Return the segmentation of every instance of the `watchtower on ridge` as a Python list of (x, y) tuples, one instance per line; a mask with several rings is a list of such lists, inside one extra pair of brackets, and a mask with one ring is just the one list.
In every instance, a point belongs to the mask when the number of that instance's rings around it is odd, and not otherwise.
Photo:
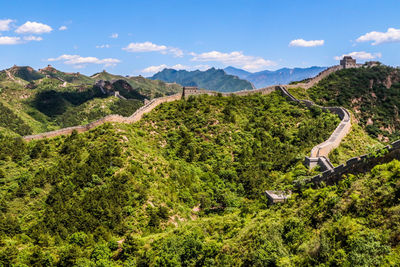
[(342, 60), (340, 60), (340, 65), (344, 68), (342, 69), (353, 68), (357, 67), (356, 60), (357, 59), (354, 59), (350, 56), (344, 56)]
[(198, 87), (194, 86), (184, 86), (183, 89), (183, 97), (191, 95), (194, 95), (199, 93)]

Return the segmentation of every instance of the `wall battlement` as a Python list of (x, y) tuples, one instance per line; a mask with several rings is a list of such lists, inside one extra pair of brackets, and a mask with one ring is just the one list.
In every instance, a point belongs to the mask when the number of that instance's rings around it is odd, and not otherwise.
[(320, 174), (310, 178), (300, 181), (298, 181), (294, 184), (298, 187), (308, 184), (312, 184), (315, 186), (321, 185), (323, 182), (327, 185), (332, 185), (338, 182), (343, 179), (343, 175), (352, 174), (357, 174), (366, 172), (370, 170), (377, 165), (387, 163), (395, 159), (400, 159), (400, 139), (383, 148), (376, 151), (372, 153), (363, 155), (349, 159), (347, 162), (332, 169), (326, 170)]
[(305, 104), (308, 107), (317, 106), (324, 110), (327, 110), (333, 113), (338, 115), (341, 121), (334, 131), (327, 140), (322, 143), (315, 146), (311, 151), (310, 157), (306, 157), (305, 164), (312, 168), (316, 166), (316, 165), (320, 165), (322, 169), (330, 169), (332, 165), (329, 161), (328, 156), (331, 151), (335, 148), (339, 146), (342, 139), (347, 135), (351, 128), (351, 120), (349, 112), (345, 109), (341, 107), (325, 107), (319, 106), (308, 100), (299, 100), (289, 93), (285, 86), (278, 86), (278, 88), (289, 100)]

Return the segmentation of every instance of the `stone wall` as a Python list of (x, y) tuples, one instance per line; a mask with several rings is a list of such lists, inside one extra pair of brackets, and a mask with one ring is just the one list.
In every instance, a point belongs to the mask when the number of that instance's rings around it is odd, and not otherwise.
[[(58, 136), (71, 134), (75, 130), (79, 133), (87, 131), (106, 122), (127, 123), (132, 123), (136, 122), (142, 118), (144, 114), (149, 112), (162, 103), (181, 99), (182, 95), (183, 94), (179, 93), (174, 95), (157, 98), (147, 102), (130, 116), (129, 117), (125, 117), (118, 115), (109, 115), (94, 122), (87, 124), (88, 125), (70, 127), (48, 132), (35, 135), (24, 136), (23, 139), (27, 141)], [(228, 93), (223, 93), (199, 89), (201, 90), (190, 91), (185, 94), (185, 98), (191, 95), (198, 95), (205, 94), (214, 96), (217, 95), (228, 96), (232, 95), (243, 96), (259, 93), (264, 94), (268, 94), (280, 88), (276, 86), (270, 86), (265, 88), (250, 90), (246, 90)], [(305, 84), (289, 85), (286, 87), (297, 87), (301, 86), (310, 87), (331, 73), (340, 69), (340, 66), (334, 66), (322, 72), (317, 76)], [(309, 106), (314, 104), (312, 102), (304, 100), (303, 102)], [(297, 99), (293, 98), (292, 101), (298, 101)]]
[(317, 106), (324, 110), (328, 110), (333, 113), (338, 115), (341, 121), (337, 127), (328, 139), (322, 143), (317, 145), (311, 150), (310, 157), (306, 157), (305, 164), (311, 168), (315, 167), (316, 165), (320, 166), (322, 170), (327, 169), (332, 169), (333, 166), (330, 162), (328, 158), (329, 153), (335, 148), (339, 146), (343, 138), (347, 135), (351, 128), (351, 120), (349, 112), (345, 109), (341, 107), (325, 107), (319, 106), (308, 100), (299, 100), (289, 93), (285, 86), (278, 86), (277, 88), (291, 101), (299, 102), (304, 104), (309, 107), (313, 106)]
[(137, 121), (141, 119), (144, 114), (149, 112), (160, 104), (166, 102), (174, 101), (181, 99), (181, 94), (179, 93), (174, 95), (157, 98), (152, 100), (148, 102), (143, 106), (137, 110), (129, 117), (124, 117), (120, 115), (109, 115), (98, 120), (82, 126), (78, 126), (70, 127), (48, 132), (43, 133), (35, 135), (24, 136), (23, 139), (27, 141), (54, 137), (62, 135), (66, 135), (70, 134), (75, 130), (79, 133), (87, 131), (98, 126), (107, 122), (122, 123), (132, 123)]
[(226, 92), (228, 93), (222, 92), (213, 91), (202, 89), (192, 90), (188, 90), (184, 92), (185, 98), (191, 96), (208, 94), (207, 95), (215, 96), (220, 94), (221, 95), (226, 97), (227, 96), (235, 95), (240, 96), (244, 96), (259, 93), (264, 94), (268, 94), (276, 90), (276, 86), (270, 86), (268, 87), (251, 90), (245, 90), (233, 92)]
[(333, 66), (321, 72), (316, 76), (305, 83), (300, 83), (288, 85), (285, 86), (288, 88), (295, 88), (299, 87), (307, 89), (311, 88), (313, 86), (323, 79), (328, 76), (332, 73), (342, 69), (342, 66), (338, 65), (334, 66)]
[(364, 173), (369, 171), (377, 165), (387, 163), (395, 159), (400, 159), (400, 139), (387, 146), (373, 153), (363, 155), (349, 159), (346, 163), (338, 166), (330, 170), (327, 170), (320, 174), (313, 177), (296, 183), (297, 186), (301, 186), (305, 184), (312, 184), (315, 186), (321, 185), (319, 184), (324, 183), (327, 185), (332, 185), (338, 182), (344, 178), (344, 175), (351, 174), (355, 174)]
[(312, 149), (310, 157), (319, 157), (323, 156), (327, 157), (332, 150), (340, 145), (341, 141), (349, 132), (351, 128), (351, 120), (350, 115), (346, 109), (339, 107), (328, 107), (322, 109), (328, 110), (338, 115), (341, 119), (341, 121), (337, 127), (328, 139), (324, 142), (316, 146)]

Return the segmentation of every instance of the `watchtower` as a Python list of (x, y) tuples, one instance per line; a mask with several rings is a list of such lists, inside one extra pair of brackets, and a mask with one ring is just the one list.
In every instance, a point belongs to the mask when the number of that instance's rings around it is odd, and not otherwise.
[(199, 93), (198, 88), (199, 87), (191, 86), (184, 86), (183, 89), (183, 97), (189, 96), (191, 95), (195, 95)]
[(357, 67), (356, 60), (357, 59), (354, 59), (350, 56), (344, 56), (342, 60), (340, 60), (340, 65), (344, 68), (342, 69), (353, 68)]

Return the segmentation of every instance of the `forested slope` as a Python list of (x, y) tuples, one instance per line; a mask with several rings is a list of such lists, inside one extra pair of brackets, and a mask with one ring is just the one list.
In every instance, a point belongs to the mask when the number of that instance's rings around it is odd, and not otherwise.
[(377, 138), (382, 141), (396, 140), (400, 138), (399, 132), (400, 128), (400, 119), (398, 110), (400, 106), (400, 73), (398, 69), (381, 65), (383, 66), (368, 67), (352, 69), (346, 69), (338, 71), (332, 74), (313, 87), (307, 90), (307, 93), (313, 101), (319, 104), (330, 106), (343, 106), (353, 111), (356, 120), (372, 137)]
[[(7, 118), (0, 117), (0, 126), (11, 127), (0, 134), (0, 265), (73, 266), (315, 266), (400, 266), (399, 226), (400, 162), (396, 160), (376, 167), (367, 173), (345, 176), (337, 185), (314, 188), (295, 187), (293, 182), (315, 174), (316, 170), (308, 170), (303, 164), (304, 158), (315, 145), (327, 139), (340, 121), (338, 117), (315, 106), (308, 108), (299, 103), (289, 102), (278, 91), (267, 95), (230, 96), (226, 97), (204, 95), (162, 104), (134, 124), (105, 124), (82, 134), (25, 142), (10, 131), (21, 131), (38, 126), (19, 114), (20, 123), (6, 125)], [(358, 111), (360, 106), (369, 114), (379, 113), (372, 124), (396, 126), (397, 115), (389, 112), (391, 108), (396, 109), (397, 74), (395, 69), (380, 66), (373, 68), (342, 70), (331, 75), (309, 90), (290, 89), (293, 94), (328, 106), (343, 105), (353, 111), (357, 124), (330, 157), (335, 164), (382, 146), (381, 140), (397, 138), (396, 131), (376, 134), (362, 121), (368, 118)], [(96, 94), (95, 88), (72, 93), (67, 90), (57, 90), (56, 97), (42, 98), (56, 100), (58, 105), (51, 105), (46, 101), (39, 101), (42, 113), (56, 114), (59, 109)], [(292, 196), (286, 203), (268, 206), (264, 191), (268, 190), (292, 190)], [(32, 99), (32, 91), (22, 90), (22, 86), (2, 96)], [(2, 105), (14, 111), (5, 97)], [(80, 103), (87, 105), (102, 98)], [(52, 84), (50, 80), (43, 80), (43, 85)], [(363, 98), (372, 105), (362, 104)], [(355, 106), (354, 98), (361, 99)], [(382, 99), (373, 96), (381, 93)]]
[[(136, 124), (111, 126), (107, 124), (85, 133), (25, 143), (18, 139), (1, 138), (1, 200), (0, 234), (2, 245), (0, 259), (3, 264), (14, 263), (37, 264), (56, 263), (61, 265), (76, 264), (118, 264), (137, 263), (152, 264), (165, 262), (169, 264), (234, 263), (243, 261), (234, 254), (245, 244), (238, 240), (245, 237), (253, 216), (263, 216), (266, 203), (263, 191), (268, 188), (291, 189), (293, 180), (309, 173), (301, 163), (304, 157), (314, 145), (328, 137), (339, 121), (334, 115), (288, 102), (277, 92), (265, 96), (255, 95), (243, 97), (218, 97), (202, 96), (163, 104)], [(222, 249), (232, 237), (232, 252)], [(234, 223), (233, 217), (242, 214), (241, 222)], [(209, 231), (201, 231), (198, 225), (208, 225)], [(118, 239), (122, 241), (122, 248), (118, 249)], [(215, 239), (217, 234), (227, 240)]]
[[(126, 77), (113, 75), (103, 72), (93, 78), (77, 73), (65, 73), (50, 66), (37, 71), (30, 67), (23, 67), (13, 66), (12, 68), (0, 71), (0, 132), (18, 135), (26, 135), (39, 133), (77, 125), (83, 125), (101, 118), (110, 114), (118, 114), (124, 116), (129, 116), (142, 106), (144, 100), (171, 94), (181, 91), (181, 85), (168, 85), (160, 81), (154, 81), (140, 77)], [(109, 82), (105, 91), (94, 84), (100, 79), (114, 81), (113, 83)], [(120, 99), (112, 96), (116, 90), (127, 99)]]

